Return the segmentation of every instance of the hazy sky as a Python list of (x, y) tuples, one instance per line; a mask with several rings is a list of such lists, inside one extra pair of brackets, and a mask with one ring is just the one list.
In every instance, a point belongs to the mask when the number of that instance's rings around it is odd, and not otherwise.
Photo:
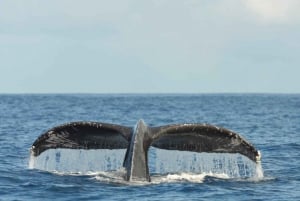
[(138, 92), (149, 93), (162, 92), (181, 93), (250, 92), (289, 93), (300, 93), (300, 0), (152, 0), (86, 0), (82, 1), (70, 0), (0, 0), (0, 93), (78, 93), (131, 93)]

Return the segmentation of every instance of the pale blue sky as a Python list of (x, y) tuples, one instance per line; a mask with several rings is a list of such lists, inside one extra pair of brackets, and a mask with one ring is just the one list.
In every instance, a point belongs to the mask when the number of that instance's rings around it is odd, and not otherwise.
[(148, 93), (200, 93), (239, 92), (300, 93), (300, 0), (295, 0), (146, 0), (87, 0), (83, 1), (69, 0), (51, 0), (47, 1), (35, 0), (0, 0), (0, 93)]

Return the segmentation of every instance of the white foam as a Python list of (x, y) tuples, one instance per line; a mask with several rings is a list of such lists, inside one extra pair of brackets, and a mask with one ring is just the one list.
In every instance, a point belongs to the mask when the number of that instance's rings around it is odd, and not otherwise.
[(126, 173), (125, 171), (121, 169), (122, 170), (111, 172), (102, 172), (95, 175), (94, 174), (92, 178), (98, 181), (103, 182), (110, 183), (114, 183), (128, 185), (147, 185), (165, 183), (177, 183), (184, 182), (199, 183), (203, 183), (206, 177), (208, 176), (221, 179), (229, 179), (229, 176), (225, 174), (213, 174), (212, 172), (206, 173), (197, 174), (189, 173), (167, 174), (165, 175), (151, 175), (151, 182), (140, 181), (136, 181), (128, 182), (124, 179), (124, 177)]
[(156, 184), (161, 183), (166, 183), (183, 182), (202, 183), (204, 182), (205, 177), (209, 176), (222, 179), (228, 179), (229, 177), (228, 175), (224, 174), (214, 174), (210, 172), (208, 173), (204, 173), (198, 174), (188, 173), (170, 174), (168, 174), (164, 176), (153, 176), (152, 179), (152, 183)]

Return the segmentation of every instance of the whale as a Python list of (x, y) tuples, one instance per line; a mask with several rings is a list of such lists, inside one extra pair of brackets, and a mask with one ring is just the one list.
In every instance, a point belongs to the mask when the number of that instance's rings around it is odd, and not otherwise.
[(123, 166), (126, 171), (125, 179), (128, 181), (151, 181), (148, 164), (148, 152), (150, 147), (168, 150), (174, 150), (195, 152), (220, 153), (236, 153), (244, 156), (257, 163), (261, 162), (261, 156), (260, 151), (255, 148), (252, 144), (247, 141), (240, 135), (228, 129), (209, 124), (191, 123), (174, 124), (159, 126), (149, 126), (142, 120), (138, 120), (135, 126), (131, 127), (115, 124), (96, 122), (72, 122), (60, 125), (50, 129), (42, 134), (35, 140), (30, 149), (33, 156), (37, 157), (47, 150), (60, 148), (65, 149), (126, 149), (126, 153), (123, 162)]

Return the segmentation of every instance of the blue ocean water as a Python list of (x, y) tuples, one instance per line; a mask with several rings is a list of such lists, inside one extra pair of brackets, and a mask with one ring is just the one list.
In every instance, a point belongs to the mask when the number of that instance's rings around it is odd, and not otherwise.
[[(141, 95), (118, 95), (78, 94), (58, 94), (30, 95), (25, 95), (0, 95), (0, 200), (121, 200), (260, 200), (300, 200), (300, 95), (274, 94), (210, 94), (188, 95), (179, 94), (165, 95), (161, 94)], [(29, 160), (29, 149), (34, 140), (43, 132), (54, 126), (71, 121), (99, 121), (130, 126), (134, 126), (137, 120), (141, 118), (150, 125), (160, 125), (185, 122), (194, 123), (206, 123), (213, 124), (230, 129), (240, 134), (253, 144), (262, 152), (262, 165), (264, 172), (264, 176), (261, 180), (237, 179), (227, 179), (214, 176), (206, 176), (199, 182), (187, 180), (163, 181), (146, 185), (132, 185), (124, 183), (119, 183), (98, 179), (95, 174), (85, 175), (56, 174), (51, 172), (28, 168)]]

